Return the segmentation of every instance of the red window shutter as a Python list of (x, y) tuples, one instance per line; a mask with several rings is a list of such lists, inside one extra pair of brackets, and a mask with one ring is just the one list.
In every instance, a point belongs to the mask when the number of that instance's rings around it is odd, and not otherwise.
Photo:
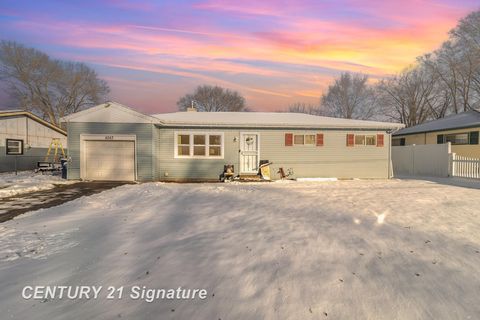
[(354, 139), (354, 134), (347, 134), (347, 139), (346, 143), (347, 147), (352, 147), (354, 146), (354, 142), (355, 138)]
[(384, 135), (382, 134), (377, 134), (377, 147), (383, 147), (384, 145)]
[(316, 137), (316, 146), (323, 146), (324, 144), (324, 135), (322, 134), (317, 134)]
[(293, 134), (291, 133), (285, 133), (285, 146), (293, 146)]

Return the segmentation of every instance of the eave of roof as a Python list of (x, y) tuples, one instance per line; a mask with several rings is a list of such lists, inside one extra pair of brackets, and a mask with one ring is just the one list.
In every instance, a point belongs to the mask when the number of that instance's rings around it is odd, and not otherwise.
[(400, 136), (434, 132), (452, 130), (472, 128), (476, 127), (480, 127), (480, 112), (473, 110), (472, 110), (458, 114), (454, 114), (440, 119), (430, 121), (425, 123), (410, 127), (402, 129), (394, 133), (394, 136)]

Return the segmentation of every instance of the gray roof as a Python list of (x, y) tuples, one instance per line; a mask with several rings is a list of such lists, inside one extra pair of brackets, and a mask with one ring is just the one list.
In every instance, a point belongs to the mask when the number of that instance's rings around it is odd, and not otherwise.
[(431, 121), (425, 123), (410, 127), (402, 129), (394, 133), (395, 136), (412, 134), (430, 132), (448, 130), (467, 128), (472, 127), (476, 127), (480, 126), (480, 112), (473, 110), (462, 113), (451, 115), (444, 118)]
[(176, 112), (172, 113), (155, 114), (151, 116), (158, 119), (161, 125), (166, 126), (193, 126), (232, 127), (278, 127), (301, 128), (354, 128), (377, 129), (398, 129), (403, 128), (404, 124), (382, 122), (335, 118), (296, 113), (264, 112)]

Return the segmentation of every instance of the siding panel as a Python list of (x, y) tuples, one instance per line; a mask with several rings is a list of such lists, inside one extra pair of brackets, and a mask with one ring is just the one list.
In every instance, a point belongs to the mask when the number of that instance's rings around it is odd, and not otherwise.
[[(239, 142), (240, 132), (246, 132), (250, 131), (260, 133), (260, 159), (272, 161), (272, 175), (276, 180), (279, 176), (277, 172), (279, 167), (286, 169), (292, 168), (295, 177), (377, 178), (388, 178), (388, 169), (389, 135), (386, 135), (385, 147), (381, 148), (374, 146), (361, 146), (347, 147), (345, 143), (347, 134), (358, 134), (365, 133), (365, 131), (321, 130), (293, 130), (267, 129), (251, 130), (231, 129), (206, 130), (224, 132), (225, 136), (225, 158), (217, 160), (201, 159), (174, 159), (174, 129), (168, 128), (159, 128), (159, 135), (157, 155), (158, 180), (184, 180), (188, 179), (211, 180), (217, 180), (219, 175), (223, 170), (223, 165), (228, 163), (235, 165), (235, 172), (239, 173)], [(324, 134), (324, 145), (320, 149), (314, 145), (303, 145), (285, 146), (285, 133), (302, 134), (316, 134), (320, 132)], [(377, 131), (371, 131), (375, 134), (385, 134), (385, 132)], [(204, 129), (192, 129), (188, 131), (207, 131)]]

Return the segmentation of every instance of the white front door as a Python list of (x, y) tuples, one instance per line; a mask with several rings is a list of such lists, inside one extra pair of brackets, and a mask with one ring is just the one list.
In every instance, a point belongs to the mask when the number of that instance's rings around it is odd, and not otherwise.
[(244, 173), (255, 174), (258, 172), (259, 158), (259, 133), (251, 133), (245, 132), (240, 134), (240, 173)]

